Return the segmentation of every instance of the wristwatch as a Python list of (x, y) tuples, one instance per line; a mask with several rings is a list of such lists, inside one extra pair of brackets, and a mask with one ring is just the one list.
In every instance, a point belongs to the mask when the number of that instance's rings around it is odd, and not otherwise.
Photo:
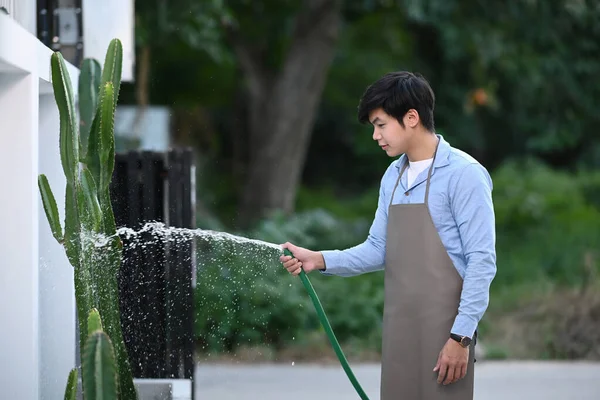
[(465, 348), (469, 346), (471, 342), (472, 339), (466, 336), (456, 335), (458, 334), (451, 333), (450, 335), (451, 339), (452, 339), (458, 342), (461, 346)]

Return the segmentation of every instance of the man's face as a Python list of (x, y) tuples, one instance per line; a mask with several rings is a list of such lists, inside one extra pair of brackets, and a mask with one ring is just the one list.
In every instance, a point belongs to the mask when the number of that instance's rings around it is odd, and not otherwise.
[[(379, 108), (370, 112), (369, 119), (374, 128), (373, 138), (389, 157), (395, 157), (406, 152), (411, 138), (413, 135), (412, 129), (409, 130), (405, 120), (405, 127), (401, 126), (398, 120), (384, 112), (383, 109)], [(406, 120), (407, 116), (403, 117)]]

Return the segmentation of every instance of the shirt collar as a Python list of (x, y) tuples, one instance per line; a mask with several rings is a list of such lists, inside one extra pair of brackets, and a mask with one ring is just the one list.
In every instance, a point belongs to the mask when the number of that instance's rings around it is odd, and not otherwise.
[[(440, 167), (445, 166), (449, 164), (449, 159), (451, 152), (451, 146), (444, 138), (441, 134), (436, 134), (440, 141), (438, 146), (437, 153), (434, 164), (434, 169)], [(399, 159), (397, 165), (396, 163), (396, 167), (399, 171), (406, 162), (407, 157), (404, 153)]]

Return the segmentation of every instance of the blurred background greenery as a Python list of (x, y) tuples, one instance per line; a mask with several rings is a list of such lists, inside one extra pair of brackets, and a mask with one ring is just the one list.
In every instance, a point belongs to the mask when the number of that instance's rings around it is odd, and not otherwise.
[[(372, 142), (370, 128), (356, 123), (357, 102), (367, 85), (388, 71), (407, 70), (423, 73), (436, 93), (436, 129), (453, 145), (475, 156), (492, 173), (497, 224), (498, 274), (493, 283), (489, 309), (480, 327), (480, 342), (489, 358), (600, 358), (600, 291), (597, 277), (600, 263), (600, 115), (594, 107), (600, 96), (600, 8), (595, 1), (567, 0), (484, 2), (473, 0), (264, 0), (260, 1), (192, 0), (136, 1), (137, 83), (122, 87), (121, 105), (167, 106), (171, 113), (170, 137), (173, 145), (193, 146), (197, 154), (198, 224), (200, 228), (222, 230), (277, 243), (288, 241), (314, 249), (344, 248), (364, 241), (376, 208), (379, 180), (391, 161)], [(331, 359), (330, 349), (301, 283), (283, 271), (273, 250), (230, 244), (209, 245), (199, 244), (196, 331), (199, 356), (262, 359)], [(378, 358), (383, 297), (382, 272), (346, 279), (310, 274), (334, 329), (350, 358), (374, 359)]]

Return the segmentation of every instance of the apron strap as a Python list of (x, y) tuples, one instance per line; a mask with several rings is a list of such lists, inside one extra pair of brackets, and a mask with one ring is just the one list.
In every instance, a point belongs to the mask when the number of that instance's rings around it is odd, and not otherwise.
[[(428, 199), (430, 187), (430, 182), (437, 153), (438, 148), (439, 146), (440, 140), (439, 137), (437, 142), (432, 161), (429, 169), (427, 178), (426, 183), (426, 188), (424, 200), (424, 204), (428, 206)], [(401, 178), (407, 167), (408, 167), (409, 163), (408, 157), (406, 157), (406, 161), (403, 165), (400, 172), (394, 187), (390, 201), (389, 206), (393, 205), (393, 199)]]
[(390, 206), (392, 205), (395, 192), (397, 188), (401, 178), (408, 165), (408, 157), (403, 165), (400, 172), (394, 187), (389, 205)]

